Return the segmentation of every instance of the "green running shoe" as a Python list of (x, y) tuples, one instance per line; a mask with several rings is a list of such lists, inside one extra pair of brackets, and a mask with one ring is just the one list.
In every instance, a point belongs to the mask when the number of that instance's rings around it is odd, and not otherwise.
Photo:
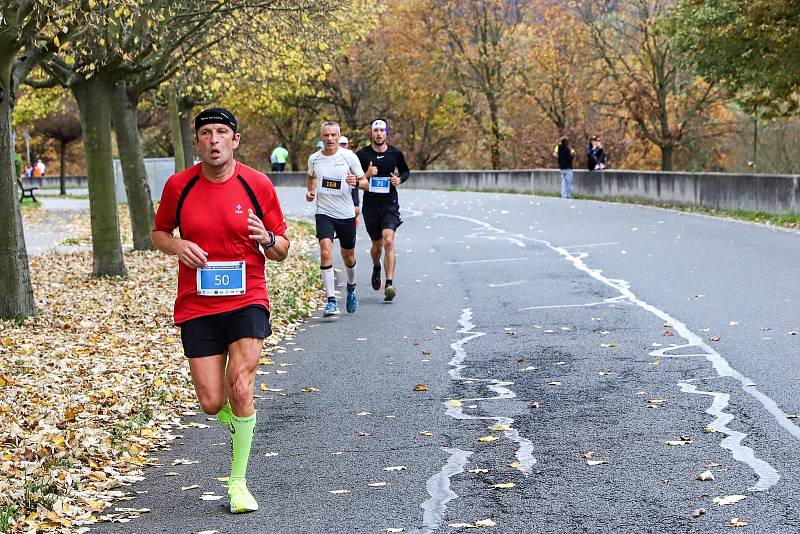
[(228, 490), (230, 505), (230, 513), (241, 513), (258, 511), (258, 504), (247, 488), (245, 479), (230, 479), (228, 483)]

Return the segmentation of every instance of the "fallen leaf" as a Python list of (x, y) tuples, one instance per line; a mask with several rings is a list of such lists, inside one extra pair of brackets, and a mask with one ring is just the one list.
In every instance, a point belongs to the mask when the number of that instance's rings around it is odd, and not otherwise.
[(496, 524), (494, 521), (489, 518), (481, 520), (480, 520), (475, 523), (476, 526), (480, 528), (486, 528), (495, 526)]
[(482, 442), (493, 442), (498, 440), (499, 438), (495, 436), (485, 436), (478, 438), (477, 441)]
[(691, 515), (695, 518), (700, 517), (700, 516), (705, 514), (706, 513), (706, 509), (702, 508), (698, 508), (693, 511)]
[(317, 388), (312, 386), (308, 386), (304, 388), (303, 387), (303, 392), (309, 393), (318, 392), (321, 390)]
[(714, 477), (711, 471), (707, 470), (697, 476), (696, 479), (700, 481), (714, 481)]
[(214, 501), (219, 500), (223, 498), (223, 496), (219, 495), (208, 494), (204, 494), (199, 497), (200, 500), (207, 501)]
[(423, 384), (418, 384), (414, 386), (414, 391), (419, 392), (429, 391), (430, 388), (427, 385)]
[(587, 460), (587, 464), (590, 466), (594, 466), (604, 464), (608, 464), (608, 461), (604, 460)]
[(614, 342), (610, 342), (612, 343), (601, 343), (601, 345), (600, 346), (604, 348), (613, 348), (617, 346), (618, 345)]
[(531, 409), (537, 409), (541, 408), (541, 404), (538, 402), (532, 402), (530, 406)]
[(434, 435), (432, 432), (428, 431), (424, 431), (420, 432), (420, 435), (428, 437), (430, 437)]
[(511, 430), (511, 426), (503, 424), (496, 424), (492, 427), (492, 431), (496, 432), (503, 431), (509, 431)]
[(368, 483), (368, 486), (373, 487), (382, 487), (387, 485), (387, 482), (375, 482), (373, 483)]
[(453, 407), (459, 407), (463, 406), (463, 405), (462, 401), (453, 399), (447, 402), (448, 406)]
[(196, 484), (195, 485), (185, 486), (181, 486), (181, 491), (185, 491), (193, 489), (197, 489), (201, 487), (200, 486)]
[(717, 497), (713, 498), (713, 502), (721, 506), (727, 505), (731, 505), (739, 502), (747, 497), (743, 495), (727, 495), (729, 496)]
[(708, 339), (710, 341), (720, 341), (720, 336), (709, 336)]
[(336, 495), (339, 494), (343, 494), (350, 493), (350, 490), (344, 489), (338, 489), (334, 490), (330, 490), (329, 493), (332, 494)]
[(730, 522), (730, 526), (735, 528), (738, 527), (743, 527), (748, 525), (748, 523), (744, 521), (739, 518), (732, 518)]
[(390, 472), (407, 470), (407, 466), (401, 465), (399, 466), (392, 466), (383, 468), (384, 471)]
[(555, 381), (548, 383), (548, 385), (553, 386), (558, 386), (562, 385), (562, 382), (560, 381)]
[(522, 462), (518, 461), (513, 461), (510, 465), (509, 463), (509, 467), (516, 469), (521, 469), (523, 466)]
[(488, 469), (475, 468), (475, 469), (468, 470), (469, 473), (480, 474), (484, 473), (488, 473)]
[(507, 489), (515, 487), (516, 484), (512, 482), (508, 482), (506, 483), (499, 483), (491, 485), (490, 488), (495, 489)]

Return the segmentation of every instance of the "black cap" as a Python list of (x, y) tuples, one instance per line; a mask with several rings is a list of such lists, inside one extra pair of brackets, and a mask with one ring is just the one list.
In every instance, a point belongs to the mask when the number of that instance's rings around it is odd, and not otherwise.
[(202, 111), (195, 117), (194, 123), (195, 131), (196, 131), (201, 127), (208, 124), (223, 124), (230, 127), (235, 134), (237, 131), (237, 121), (234, 115), (228, 110), (224, 108), (210, 108)]

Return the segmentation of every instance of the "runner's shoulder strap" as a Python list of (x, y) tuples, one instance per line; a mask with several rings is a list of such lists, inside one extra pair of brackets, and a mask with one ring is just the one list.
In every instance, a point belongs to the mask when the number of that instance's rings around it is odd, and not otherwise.
[[(245, 190), (254, 208), (255, 212), (259, 219), (263, 220), (263, 211), (253, 190), (247, 182), (241, 175), (237, 175), (237, 178)], [(176, 211), (176, 226), (180, 229), (180, 218), (182, 207), (189, 192), (199, 179), (199, 176), (195, 176), (188, 182), (182, 191), (177, 204)]]
[(176, 222), (176, 225), (181, 233), (182, 234), (180, 227), (180, 217), (183, 204), (189, 192), (192, 188), (197, 182), (200, 176), (195, 176), (191, 178), (182, 191), (177, 204), (176, 209), (176, 214), (175, 218)]
[(263, 212), (256, 196), (253, 190), (246, 180), (240, 175), (237, 175), (237, 179), (239, 180), (246, 192), (254, 208), (257, 217), (263, 221)]

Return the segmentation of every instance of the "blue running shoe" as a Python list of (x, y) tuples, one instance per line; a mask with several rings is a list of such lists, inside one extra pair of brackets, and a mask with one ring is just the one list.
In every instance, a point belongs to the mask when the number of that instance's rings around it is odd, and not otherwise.
[(327, 317), (339, 315), (339, 310), (335, 299), (331, 299), (326, 304), (323, 316)]
[(355, 291), (355, 285), (347, 284), (346, 311), (351, 314), (355, 312), (357, 308), (358, 304), (358, 300)]

